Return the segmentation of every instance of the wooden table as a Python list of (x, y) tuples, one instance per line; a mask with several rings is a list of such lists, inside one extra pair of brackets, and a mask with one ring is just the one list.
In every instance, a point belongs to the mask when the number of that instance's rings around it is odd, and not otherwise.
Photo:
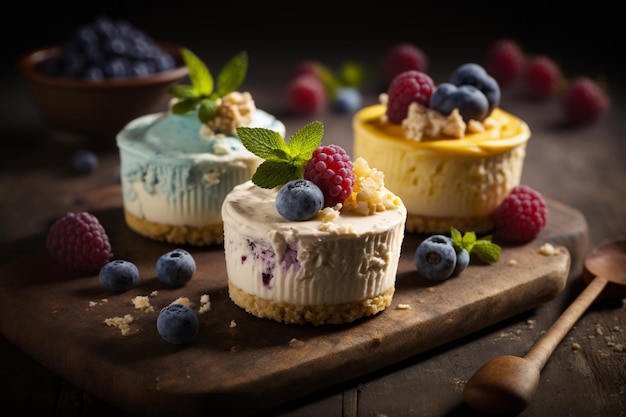
[[(523, 356), (583, 289), (580, 256), (573, 262), (566, 288), (552, 301), (473, 333), (358, 378), (299, 399), (291, 399), (261, 415), (284, 416), (440, 416), (479, 416), (462, 402), (463, 384), (481, 365), (493, 357), (506, 354)], [(52, 221), (68, 211), (107, 205), (106, 193), (95, 192), (118, 183), (119, 156), (112, 142), (97, 146), (80, 138), (47, 129), (40, 120), (22, 80), (11, 67), (0, 74), (0, 246), (0, 261), (8, 262), (4, 255), (21, 247), (27, 252), (33, 236), (45, 232)], [(582, 213), (588, 225), (588, 248), (610, 239), (626, 237), (626, 160), (623, 81), (611, 76), (612, 110), (596, 124), (577, 128), (563, 127), (558, 99), (535, 103), (523, 97), (519, 89), (505, 90), (501, 106), (528, 121), (532, 131), (522, 180), (545, 195)], [(522, 416), (626, 416), (626, 305), (622, 296), (596, 304), (581, 318), (558, 347), (543, 370), (537, 396)], [(344, 58), (377, 62), (391, 41), (353, 42), (349, 36), (329, 42), (299, 42), (241, 38), (222, 42), (217, 50), (194, 32), (180, 34), (172, 30), (170, 39), (181, 42), (209, 61), (210, 68), (216, 68), (239, 49), (249, 49), (251, 64), (246, 87), (254, 94), (257, 106), (275, 114), (286, 122), (288, 136), (309, 120), (318, 119), (325, 123), (325, 142), (334, 142), (350, 148), (352, 135), (349, 116), (324, 112), (311, 118), (285, 115), (283, 104), (276, 92), (283, 90), (293, 66), (300, 59), (314, 57), (332, 66)], [(82, 391), (45, 368), (0, 335), (0, 412), (48, 416), (125, 416), (118, 408)], [(432, 77), (440, 82), (460, 63), (482, 60), (486, 43), (477, 43), (461, 49), (443, 42), (415, 40), (430, 52)], [(70, 156), (79, 147), (90, 147), (97, 150), (101, 164), (90, 176), (71, 173)], [(558, 57), (570, 76), (602, 66), (602, 62), (582, 62), (565, 55)], [(364, 105), (376, 103), (376, 85), (365, 88)], [(151, 30), (157, 30), (158, 24), (143, 16)], [(554, 44), (549, 51), (557, 55), (561, 50)]]

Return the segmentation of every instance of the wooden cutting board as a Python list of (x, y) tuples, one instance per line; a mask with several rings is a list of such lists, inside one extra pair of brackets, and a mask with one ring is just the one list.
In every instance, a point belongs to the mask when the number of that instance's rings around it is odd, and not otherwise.
[[(440, 283), (429, 282), (418, 277), (413, 262), (413, 253), (423, 236), (406, 234), (397, 277), (396, 293), (390, 307), (379, 315), (348, 325), (321, 327), (282, 324), (253, 317), (233, 304), (228, 297), (222, 246), (203, 249), (187, 248), (195, 258), (198, 267), (195, 277), (182, 289), (168, 289), (157, 280), (154, 267), (159, 256), (175, 247), (146, 239), (126, 228), (120, 206), (110, 207), (110, 199), (104, 210), (89, 210), (98, 217), (109, 235), (116, 258), (133, 261), (139, 268), (141, 279), (139, 286), (123, 294), (111, 294), (99, 286), (98, 276), (68, 272), (52, 261), (45, 247), (45, 234), (30, 237), (0, 248), (0, 332), (36, 360), (70, 382), (96, 397), (137, 416), (154, 416), (175, 413), (252, 414), (371, 372), (466, 335), (553, 299), (565, 286), (571, 266), (579, 265), (587, 245), (586, 222), (581, 212), (551, 200), (549, 224), (536, 240), (521, 246), (504, 248), (498, 263), (489, 266), (472, 265), (459, 276)], [(157, 311), (180, 296), (187, 297), (199, 308), (202, 294), (210, 295), (211, 311), (199, 315), (200, 331), (193, 343), (186, 346), (170, 345), (160, 338), (156, 328)], [(128, 335), (104, 323), (107, 318), (122, 317), (128, 314), (134, 318)], [(131, 300), (136, 296), (148, 296), (154, 311), (145, 312), (135, 308)], [(547, 242), (554, 244), (558, 250), (552, 257), (539, 254), (540, 247)]]

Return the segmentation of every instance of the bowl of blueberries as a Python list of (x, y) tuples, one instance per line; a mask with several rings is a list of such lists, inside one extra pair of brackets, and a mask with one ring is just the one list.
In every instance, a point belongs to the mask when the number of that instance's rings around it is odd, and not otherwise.
[(18, 69), (26, 80), (37, 111), (45, 124), (54, 130), (96, 138), (110, 138), (136, 117), (165, 110), (171, 97), (168, 90), (188, 77), (188, 70), (183, 61), (180, 51), (181, 47), (176, 44), (157, 42), (144, 32), (125, 20), (117, 20), (101, 15), (91, 22), (76, 28), (67, 42), (40, 48), (26, 53), (19, 58)]

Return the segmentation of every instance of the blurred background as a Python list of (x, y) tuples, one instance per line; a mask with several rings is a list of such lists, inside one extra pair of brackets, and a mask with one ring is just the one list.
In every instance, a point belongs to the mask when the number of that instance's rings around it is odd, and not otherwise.
[(4, 22), (0, 27), (3, 49), (1, 66), (3, 71), (14, 71), (16, 57), (27, 50), (68, 39), (73, 29), (103, 14), (113, 18), (124, 18), (156, 38), (188, 45), (193, 42), (206, 49), (231, 55), (239, 48), (253, 51), (251, 64), (277, 56), (294, 60), (305, 57), (325, 55), (329, 61), (336, 55), (358, 59), (367, 56), (398, 41), (412, 42), (431, 55), (443, 49), (461, 55), (466, 48), (484, 51), (488, 42), (501, 37), (514, 37), (528, 53), (551, 55), (566, 68), (590, 75), (615, 70), (621, 57), (624, 40), (616, 4), (603, 0), (575, 6), (570, 2), (558, 7), (548, 6), (548, 2), (454, 1), (379, 2), (371, 6), (355, 2), (293, 2), (286, 7), (275, 2), (255, 2), (251, 4), (192, 0), (166, 1), (117, 0), (90, 2), (43, 2), (36, 6), (29, 2), (4, 2), (1, 8)]

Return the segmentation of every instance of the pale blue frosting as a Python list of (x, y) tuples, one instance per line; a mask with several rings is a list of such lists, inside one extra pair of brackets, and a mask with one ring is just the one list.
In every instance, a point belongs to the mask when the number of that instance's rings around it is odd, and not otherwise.
[[(210, 139), (200, 136), (201, 123), (195, 113), (176, 115), (169, 113), (159, 113), (142, 116), (130, 122), (117, 136), (117, 144), (120, 151), (122, 186), (125, 200), (131, 201), (137, 198), (130, 184), (140, 181), (144, 190), (149, 193), (162, 193), (168, 200), (177, 200), (190, 190), (197, 192), (201, 188), (207, 199), (218, 210), (225, 195), (236, 185), (249, 179), (252, 174), (250, 166), (260, 163), (259, 159), (245, 148), (237, 136), (220, 134)], [(273, 116), (256, 108), (250, 127), (262, 127), (274, 130), (285, 136), (285, 125)], [(219, 182), (210, 182), (211, 173), (218, 173), (220, 178)]]

